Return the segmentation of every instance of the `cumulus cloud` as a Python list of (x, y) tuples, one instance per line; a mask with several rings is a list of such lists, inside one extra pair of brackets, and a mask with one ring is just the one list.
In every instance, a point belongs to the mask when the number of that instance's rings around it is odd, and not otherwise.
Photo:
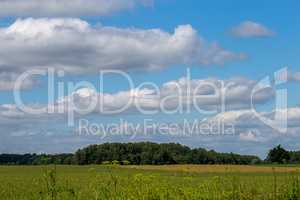
[[(107, 93), (97, 92), (95, 88), (84, 87), (79, 89), (64, 97), (59, 98), (54, 105), (44, 105), (40, 104), (26, 105), (30, 108), (36, 109), (53, 107), (53, 112), (50, 114), (68, 114), (70, 111), (80, 115), (96, 114), (105, 115), (126, 114), (130, 113), (150, 115), (157, 113), (188, 113), (192, 111), (197, 111), (203, 114), (214, 114), (223, 110), (250, 109), (252, 105), (263, 104), (271, 100), (274, 96), (274, 92), (272, 88), (267, 88), (252, 94), (252, 91), (257, 82), (242, 77), (225, 80), (220, 80), (215, 78), (201, 79), (191, 79), (184, 77), (177, 80), (170, 81), (158, 86), (151, 84), (138, 86), (135, 88), (114, 93)], [(6, 113), (14, 115), (20, 111), (19, 106), (3, 107)], [(38, 114), (47, 114), (46, 110), (42, 113), (38, 112)], [(34, 114), (32, 113), (23, 113), (26, 114)]]
[(255, 133), (251, 131), (249, 131), (245, 133), (241, 133), (239, 136), (241, 140), (248, 141), (258, 141), (257, 137)]
[(29, 19), (20, 19), (8, 27), (0, 29), (0, 41), (1, 45), (0, 54), (0, 71), (5, 71), (21, 72), (30, 69), (52, 67), (65, 70), (71, 73), (88, 73), (95, 72), (101, 69), (138, 70), (149, 70), (158, 69), (177, 64), (221, 64), (230, 60), (240, 59), (242, 56), (223, 49), (216, 44), (209, 44), (202, 39), (191, 25), (181, 25), (174, 29), (174, 33), (169, 33), (159, 29), (150, 29), (146, 30), (131, 28), (125, 29), (113, 27), (100, 26), (94, 27), (87, 22), (79, 19), (48, 19), (44, 18), (40, 19)]
[[(33, 152), (71, 152), (83, 146), (91, 144), (113, 141), (128, 142), (145, 140), (159, 142), (168, 142), (173, 141), (196, 147), (200, 146), (205, 148), (228, 152), (235, 152), (253, 154), (259, 155), (263, 157), (271, 147), (280, 144), (287, 146), (292, 149), (299, 149), (299, 133), (300, 129), (299, 124), (288, 123), (288, 132), (285, 134), (280, 134), (273, 129), (267, 126), (255, 118), (253, 114), (250, 110), (244, 110), (242, 111), (231, 111), (219, 114), (218, 117), (223, 119), (225, 124), (220, 127), (226, 129), (226, 124), (234, 122), (235, 131), (235, 135), (210, 135), (196, 134), (185, 136), (168, 134), (164, 135), (155, 134), (145, 135), (137, 135), (133, 138), (130, 136), (113, 135), (103, 138), (97, 135), (77, 135), (76, 130), (68, 128), (66, 124), (61, 118), (45, 118), (41, 117), (31, 118), (27, 116), (13, 117), (11, 118), (0, 115), (0, 126), (7, 131), (1, 132), (0, 152), (14, 152), (18, 153)], [(300, 119), (300, 109), (296, 107), (294, 108), (288, 108), (289, 120), (293, 120)], [(208, 120), (215, 120), (217, 116), (212, 116)], [(103, 118), (99, 118), (97, 122), (103, 122)], [(204, 119), (201, 123), (208, 123)], [(11, 106), (5, 105), (6, 109)], [(158, 118), (158, 123), (162, 120)], [(266, 115), (269, 113), (261, 113)]]
[(63, 17), (86, 16), (101, 16), (110, 15), (113, 13), (124, 10), (129, 10), (133, 8), (138, 5), (151, 5), (153, 0), (90, 0), (33, 0), (1, 0), (0, 3), (1, 10), (0, 12), (0, 16), (9, 16), (26, 17), (30, 16), (39, 17), (56, 17), (58, 16)]
[(257, 82), (249, 79), (239, 77), (226, 80), (220, 80), (215, 78), (201, 79), (189, 79), (185, 77), (178, 80), (169, 81), (165, 83), (160, 87), (153, 87), (153, 85), (146, 85), (136, 88), (111, 94), (107, 93), (97, 93), (94, 89), (86, 88), (82, 88), (65, 97), (58, 100), (55, 107), (60, 110), (65, 110), (65, 113), (69, 109), (87, 110), (91, 108), (90, 112), (106, 114), (120, 114), (130, 112), (137, 112), (141, 114), (150, 114), (164, 112), (173, 112), (177, 113), (190, 111), (190, 109), (204, 112), (217, 112), (221, 110), (240, 109), (251, 108), (251, 101), (255, 104), (262, 104), (271, 100), (274, 95), (273, 88), (267, 88), (256, 93), (251, 93)]
[(300, 124), (299, 126), (300, 114), (300, 107), (292, 107), (285, 109), (276, 109), (272, 111), (268, 112), (257, 112), (254, 110), (249, 109), (237, 110), (233, 110), (226, 112), (222, 112), (211, 118), (207, 119), (207, 121), (221, 121), (225, 124), (232, 124), (236, 127), (238, 132), (242, 130), (245, 131), (245, 130), (254, 131), (258, 130), (266, 134), (285, 135), (285, 134), (279, 132), (276, 128), (272, 127), (265, 123), (264, 119), (268, 119), (273, 120), (276, 124), (276, 119), (274, 118), (276, 114), (281, 116), (285, 116), (282, 114), (287, 113), (286, 118), (287, 119), (283, 118), (279, 120), (287, 120), (288, 133), (294, 133), (294, 129), (299, 130)]
[[(45, 151), (50, 152), (74, 150), (84, 145), (108, 141), (121, 141), (126, 142), (146, 139), (147, 140), (161, 142), (174, 141), (193, 146), (200, 146), (221, 151), (248, 152), (261, 155), (274, 144), (277, 144), (278, 140), (283, 144), (291, 144), (293, 138), (299, 138), (299, 133), (300, 109), (297, 107), (287, 109), (288, 117), (288, 127), (287, 134), (282, 134), (262, 122), (250, 108), (250, 97), (251, 89), (256, 83), (256, 81), (243, 78), (233, 78), (226, 80), (220, 80), (215, 78), (201, 79), (194, 79), (180, 78), (180, 79), (167, 82), (163, 84), (156, 90), (150, 87), (136, 88), (131, 90), (114, 93), (100, 93), (92, 89), (86, 88), (82, 88), (65, 97), (59, 99), (55, 105), (55, 109), (59, 109), (60, 106), (67, 104), (72, 100), (76, 107), (85, 108), (93, 101), (97, 102), (96, 110), (88, 115), (75, 116), (75, 120), (86, 119), (96, 123), (110, 123), (123, 117), (128, 119), (134, 111), (134, 119), (143, 124), (141, 120), (149, 118), (145, 115), (137, 115), (137, 103), (144, 109), (148, 110), (155, 109), (159, 110), (159, 115), (150, 115), (152, 119), (158, 123), (173, 123), (172, 115), (161, 115), (162, 113), (159, 106), (163, 98), (172, 96), (165, 101), (166, 108), (173, 109), (179, 104), (178, 100), (182, 99), (185, 108), (190, 104), (190, 98), (187, 98), (187, 88), (191, 88), (192, 98), (196, 95), (200, 95), (197, 104), (202, 108), (214, 109), (220, 106), (220, 98), (217, 96), (213, 96), (216, 92), (212, 85), (219, 89), (222, 84), (226, 85), (228, 93), (225, 93), (226, 105), (228, 109), (224, 112), (219, 111), (216, 115), (205, 115), (197, 114), (200, 124), (210, 124), (215, 125), (221, 122), (220, 133), (231, 125), (233, 125), (235, 134), (231, 135), (206, 135), (196, 132), (186, 136), (173, 134), (159, 135), (160, 134), (136, 135), (133, 140), (132, 135), (126, 136), (108, 136), (103, 139), (99, 136), (77, 136), (77, 127), (68, 127), (65, 112), (61, 113), (47, 113), (35, 115), (26, 113), (20, 110), (16, 105), (10, 104), (5, 104), (0, 106), (0, 124), (6, 131), (1, 134), (1, 152), (26, 152), (30, 151), (35, 152)], [(254, 96), (254, 102), (259, 104), (264, 103), (271, 99), (274, 95), (272, 90), (264, 90), (259, 94)], [(132, 97), (134, 101), (130, 103), (128, 109), (118, 115), (103, 115), (97, 107), (102, 106), (107, 112), (121, 107), (129, 102)], [(274, 111), (270, 112), (260, 112), (259, 115), (272, 119), (274, 116)], [(178, 113), (181, 119), (184, 118), (193, 123), (193, 116)], [(28, 106), (40, 108), (47, 105), (37, 105), (33, 104)], [(102, 105), (98, 103), (99, 97), (103, 98)], [(174, 121), (174, 123), (181, 123), (182, 121)]]
[(236, 27), (234, 27), (231, 31), (232, 34), (237, 37), (249, 38), (252, 37), (270, 37), (274, 35), (275, 33), (271, 30), (265, 26), (259, 23), (251, 21), (247, 21), (243, 22)]

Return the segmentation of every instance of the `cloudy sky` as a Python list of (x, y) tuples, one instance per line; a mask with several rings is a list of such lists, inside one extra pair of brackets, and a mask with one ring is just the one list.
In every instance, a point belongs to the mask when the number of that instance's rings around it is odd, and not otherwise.
[[(81, 147), (90, 144), (115, 141), (127, 142), (133, 141), (177, 142), (193, 147), (202, 147), (219, 151), (258, 155), (264, 157), (268, 149), (279, 143), (292, 150), (300, 149), (300, 96), (298, 92), (300, 83), (299, 36), (300, 32), (299, 17), (300, 2), (293, 0), (277, 2), (269, 0), (238, 1), (232, 0), (227, 1), (125, 0), (0, 0), (0, 138), (0, 153), (44, 152), (49, 153), (72, 152)], [(193, 129), (184, 134), (186, 123), (191, 124), (195, 122), (206, 131)], [(20, 107), (20, 99), (26, 107), (39, 112), (31, 113)], [(111, 125), (117, 125), (120, 129), (121, 134), (113, 134)], [(15, 91), (16, 81), (25, 76), (19, 89)], [(75, 109), (79, 108), (85, 110), (91, 106), (90, 112), (82, 113)], [(145, 121), (151, 121), (153, 126), (145, 129)], [(159, 130), (158, 125), (170, 125), (167, 129)], [(136, 130), (127, 129), (130, 123), (136, 125)], [(235, 130), (229, 134), (224, 134), (230, 127)], [(170, 126), (176, 124), (179, 128), (174, 131)], [(25, 74), (36, 73), (30, 77)], [(53, 81), (49, 76), (53, 73)]]

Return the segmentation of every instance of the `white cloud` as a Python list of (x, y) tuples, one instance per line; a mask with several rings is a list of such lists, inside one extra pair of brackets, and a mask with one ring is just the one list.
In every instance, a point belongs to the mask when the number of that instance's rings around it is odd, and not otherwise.
[[(208, 118), (201, 121), (201, 123), (215, 125), (217, 121), (222, 123), (220, 133), (223, 133), (222, 129), (227, 128), (229, 124), (234, 126), (235, 135), (217, 135), (211, 136), (195, 134), (182, 137), (174, 135), (167, 135), (163, 137), (159, 135), (146, 135), (147, 140), (160, 142), (169, 141), (174, 141), (186, 144), (192, 146), (199, 146), (224, 151), (243, 152), (244, 148), (250, 149), (252, 153), (263, 155), (271, 147), (279, 143), (286, 144), (300, 148), (295, 142), (299, 140), (299, 136), (300, 107), (288, 108), (288, 132), (284, 134), (279, 133), (266, 125), (256, 117), (252, 111), (248, 109), (227, 111)], [(0, 106), (0, 125), (6, 131), (1, 134), (0, 152), (13, 152), (18, 151), (27, 152), (31, 151), (35, 152), (42, 151), (52, 152), (59, 151), (68, 151), (71, 144), (73, 150), (84, 145), (107, 141), (122, 141), (124, 142), (133, 141), (131, 137), (119, 137), (109, 136), (103, 140), (99, 140), (99, 136), (89, 137), (87, 136), (77, 137), (75, 132), (78, 127), (68, 127), (65, 115), (52, 114), (36, 115), (29, 115), (19, 110), (16, 105), (7, 104)], [(107, 100), (105, 106), (108, 109), (117, 104), (121, 104), (128, 96), (133, 95), (137, 97), (142, 97), (151, 93), (148, 89), (142, 91), (122, 92), (115, 94), (105, 94)], [(98, 94), (94, 91), (85, 88), (71, 94), (77, 96), (77, 100), (83, 102), (90, 97)], [(88, 116), (84, 116), (84, 119), (93, 119), (97, 123), (104, 123), (108, 122), (98, 113)], [(261, 113), (262, 116), (271, 118), (274, 114), (274, 111)], [(107, 119), (112, 123), (115, 123), (115, 119), (123, 117), (114, 115)], [(135, 115), (135, 119), (139, 120), (148, 119), (146, 115)], [(162, 119), (151, 114), (152, 119), (160, 123)], [(204, 94), (210, 94), (209, 88), (204, 88), (201, 92)], [(169, 81), (166, 85), (170, 88), (174, 83)], [(18, 143), (23, 144), (23, 140), (27, 145), (16, 146)], [(171, 117), (165, 121), (172, 123)], [(169, 88), (166, 92), (174, 92)], [(55, 141), (59, 146), (53, 145)], [(126, 119), (131, 117), (126, 114)], [(133, 140), (139, 140), (139, 136)], [(183, 119), (183, 114), (179, 116)], [(144, 105), (149, 107), (149, 104)]]
[(30, 16), (39, 17), (58, 17), (90, 16), (97, 16), (110, 15), (113, 13), (124, 10), (128, 10), (133, 8), (138, 5), (151, 5), (152, 1), (150, 0), (58, 0), (60, 1), (54, 0), (1, 0), (0, 3), (1, 10), (0, 12), (0, 16), (9, 16), (26, 17)]
[[(77, 90), (70, 95), (58, 100), (56, 107), (64, 110), (67, 109), (75, 109), (71, 106), (73, 105), (79, 109), (86, 110), (89, 106), (94, 105), (92, 112), (111, 114), (118, 110), (123, 110), (116, 114), (123, 114), (129, 112), (136, 112), (142, 114), (154, 112), (156, 113), (174, 111), (175, 113), (186, 112), (190, 109), (206, 112), (214, 111), (218, 112), (223, 109), (232, 109), (251, 108), (251, 92), (257, 81), (255, 81), (244, 78), (234, 78), (227, 80), (220, 80), (212, 78), (206, 79), (195, 79), (191, 80), (184, 78), (180, 78), (182, 79), (166, 82), (159, 88), (155, 89), (150, 87), (136, 88), (111, 94), (107, 93), (98, 93), (92, 89), (84, 88)], [(253, 95), (253, 102), (255, 105), (265, 103), (272, 99), (274, 92), (270, 87)], [(222, 93), (224, 93), (224, 106), (222, 102)]]
[(132, 69), (141, 70), (148, 70), (159, 69), (177, 64), (221, 64), (230, 60), (241, 59), (241, 55), (230, 52), (221, 48), (215, 44), (208, 44), (200, 37), (195, 29), (190, 25), (182, 25), (177, 27), (172, 34), (159, 29), (151, 29), (145, 30), (132, 28), (124, 29), (113, 27), (100, 26), (94, 27), (87, 22), (79, 19), (48, 19), (44, 18), (40, 19), (29, 19), (20, 19), (8, 27), (0, 29), (0, 41), (1, 45), (0, 54), (0, 71), (8, 71), (19, 72), (35, 68), (53, 67), (57, 69), (62, 69), (72, 73), (86, 73), (97, 72), (101, 69), (111, 69), (128, 70)]
[[(115, 93), (98, 93), (95, 89), (85, 88), (78, 89), (69, 95), (58, 99), (54, 106), (56, 113), (80, 110), (89, 110), (88, 114), (94, 113), (103, 114), (124, 114), (133, 112), (143, 114), (161, 113), (164, 112), (186, 113), (190, 110), (195, 110), (203, 112), (218, 112), (223, 109), (229, 110), (234, 109), (247, 109), (251, 108), (251, 92), (257, 81), (255, 81), (244, 78), (234, 78), (226, 80), (219, 80), (214, 78), (202, 79), (194, 79), (190, 80), (185, 77), (180, 79), (167, 82), (159, 87), (155, 88), (150, 85), (146, 85), (141, 88), (139, 87)], [(271, 100), (274, 96), (274, 92), (272, 88), (268, 88), (253, 95), (253, 102), (255, 105), (265, 103)], [(44, 105), (32, 105), (41, 108)]]
[(255, 142), (259, 141), (256, 134), (252, 131), (247, 131), (249, 132), (242, 133), (239, 135), (240, 139), (244, 141), (251, 141)]
[(0, 116), (2, 117), (6, 117), (11, 118), (9, 117), (16, 118), (25, 116), (25, 113), (19, 110), (15, 104), (3, 104), (1, 105), (0, 106)]
[[(0, 152), (59, 152), (74, 151), (83, 146), (90, 144), (112, 141), (130, 142), (134, 141), (145, 140), (159, 142), (179, 142), (186, 145), (197, 147), (203, 147), (220, 151), (231, 152), (241, 152), (249, 154), (257, 154), (264, 157), (269, 149), (278, 144), (286, 145), (291, 149), (300, 149), (299, 142), (300, 137), (299, 132), (300, 128), (299, 123), (295, 124), (289, 124), (287, 134), (278, 134), (276, 131), (257, 121), (249, 111), (243, 111), (231, 111), (219, 115), (219, 117), (224, 116), (225, 124), (229, 120), (235, 120), (235, 135), (193, 135), (182, 137), (178, 137), (175, 135), (168, 135), (164, 136), (158, 135), (138, 135), (133, 140), (131, 137), (109, 136), (103, 139), (98, 136), (88, 136), (90, 135), (79, 136), (74, 133), (77, 129), (73, 129), (67, 128), (64, 119), (55, 117), (51, 118), (47, 117), (42, 117), (30, 118), (24, 115), (17, 117), (17, 113), (13, 115), (16, 117), (7, 117), (0, 113), (0, 125), (5, 131), (1, 133)], [(300, 108), (288, 108), (289, 120), (296, 119), (300, 120)], [(105, 122), (100, 117), (96, 123)], [(11, 105), (4, 105), (1, 109), (5, 106), (7, 110)], [(95, 115), (91, 118), (95, 119)], [(215, 119), (213, 117), (209, 119)]]
[[(265, 131), (266, 133), (277, 134), (282, 134), (277, 131), (271, 127), (268, 127), (264, 122), (259, 119), (255, 112), (255, 110), (247, 109), (243, 109), (245, 110), (233, 110), (226, 112), (220, 113), (215, 116), (211, 118), (206, 119), (211, 122), (216, 121), (221, 121), (225, 123), (223, 124), (233, 124), (240, 129), (246, 130), (250, 129), (251, 130), (260, 130), (262, 133), (265, 130), (269, 129), (269, 131)], [(299, 128), (300, 126), (299, 122), (300, 120), (300, 107), (290, 107), (292, 108), (283, 109), (279, 109), (268, 112), (258, 112), (260, 116), (274, 120), (274, 115), (276, 114), (280, 114), (286, 112), (287, 114), (287, 120), (288, 132), (290, 132), (295, 128)], [(284, 120), (286, 119), (281, 119)]]
[[(20, 74), (7, 72), (4, 72), (0, 73), (0, 91), (9, 91), (14, 89), (16, 79), (20, 76), (18, 75)], [(25, 89), (30, 89), (35, 85), (37, 84), (37, 81), (31, 78), (29, 78), (23, 81), (20, 89), (27, 90)]]
[(259, 23), (251, 21), (247, 21), (243, 22), (236, 27), (234, 27), (231, 31), (231, 32), (234, 36), (247, 38), (252, 37), (270, 37), (274, 35), (275, 33), (271, 30), (263, 25)]

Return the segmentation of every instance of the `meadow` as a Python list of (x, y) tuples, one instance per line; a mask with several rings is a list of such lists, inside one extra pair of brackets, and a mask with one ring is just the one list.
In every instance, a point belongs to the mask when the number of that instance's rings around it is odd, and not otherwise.
[(52, 166), (0, 166), (0, 199), (10, 200), (31, 199), (47, 199), (51, 200), (72, 199), (138, 199), (184, 199), (188, 200), (215, 199), (221, 200), (226, 199), (230, 200), (249, 199), (270, 199), (274, 200), (289, 199), (300, 199), (300, 186), (299, 177), (300, 167), (296, 166), (250, 166), (228, 165), (165, 165), (157, 166), (145, 165), (138, 166), (130, 165), (126, 166), (116, 165), (94, 165), (78, 166), (74, 165), (58, 166), (50, 165)]

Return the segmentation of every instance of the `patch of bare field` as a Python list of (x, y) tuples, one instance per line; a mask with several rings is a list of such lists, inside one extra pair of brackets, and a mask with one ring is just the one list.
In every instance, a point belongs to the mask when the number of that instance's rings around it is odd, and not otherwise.
[(122, 166), (123, 168), (127, 168), (143, 170), (158, 171), (180, 172), (193, 173), (275, 173), (273, 172), (280, 173), (295, 173), (300, 172), (300, 166), (260, 166), (238, 165), (158, 165), (160, 166), (154, 165), (142, 165), (138, 166), (134, 165), (136, 166)]

